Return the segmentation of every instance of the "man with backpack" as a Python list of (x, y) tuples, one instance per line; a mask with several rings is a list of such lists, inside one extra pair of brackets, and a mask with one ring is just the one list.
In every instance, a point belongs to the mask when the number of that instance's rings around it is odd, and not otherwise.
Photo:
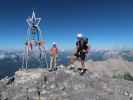
[(89, 49), (88, 42), (88, 38), (84, 37), (83, 36), (81, 33), (78, 33), (77, 36), (76, 49), (76, 54), (75, 52), (76, 59), (77, 57), (80, 61), (82, 66), (82, 68), (78, 68), (81, 70), (81, 74), (85, 72), (86, 71), (85, 67), (85, 63), (86, 55), (87, 54)]

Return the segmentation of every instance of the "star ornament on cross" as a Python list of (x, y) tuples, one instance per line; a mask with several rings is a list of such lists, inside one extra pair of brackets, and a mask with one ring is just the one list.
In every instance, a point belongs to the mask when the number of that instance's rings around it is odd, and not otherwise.
[(39, 24), (41, 20), (41, 18), (36, 18), (35, 13), (33, 10), (32, 17), (28, 17), (26, 21), (27, 21), (27, 22), (30, 27), (34, 26), (38, 27)]

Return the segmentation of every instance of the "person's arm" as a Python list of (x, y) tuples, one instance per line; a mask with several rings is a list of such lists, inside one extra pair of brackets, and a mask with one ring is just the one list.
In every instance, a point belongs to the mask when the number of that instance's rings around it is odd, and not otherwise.
[(77, 41), (76, 44), (76, 48), (79, 48), (79, 41)]
[(90, 46), (87, 44), (83, 50), (83, 52), (88, 53), (90, 49)]
[(56, 52), (58, 55), (58, 48), (56, 48)]
[(88, 43), (86, 52), (88, 53), (90, 50), (90, 45)]

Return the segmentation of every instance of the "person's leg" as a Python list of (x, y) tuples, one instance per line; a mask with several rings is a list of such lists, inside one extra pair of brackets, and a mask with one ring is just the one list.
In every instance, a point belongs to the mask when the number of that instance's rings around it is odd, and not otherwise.
[(50, 69), (52, 69), (53, 65), (53, 56), (51, 56), (50, 61)]
[(82, 59), (81, 58), (81, 63), (83, 70), (85, 67), (85, 63), (83, 62), (86, 62)]
[(80, 58), (82, 69), (86, 68), (85, 67), (85, 55), (86, 54), (82, 53)]
[(85, 65), (85, 59), (84, 58), (86, 57), (82, 57), (81, 60), (81, 65), (82, 67), (80, 71), (80, 75), (82, 75), (86, 72)]
[(56, 54), (54, 57), (53, 63), (54, 61), (54, 68), (56, 68)]

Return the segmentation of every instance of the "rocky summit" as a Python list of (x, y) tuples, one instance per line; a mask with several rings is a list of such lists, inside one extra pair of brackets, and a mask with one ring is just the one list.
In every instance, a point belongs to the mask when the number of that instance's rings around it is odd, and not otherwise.
[[(78, 70), (76, 69), (81, 66), (79, 65), (81, 64), (77, 61), (74, 65), (65, 66), (61, 65), (59, 65), (57, 70), (49, 72), (47, 69), (40, 69), (42, 68), (34, 69), (22, 70), (16, 71), (14, 77), (9, 78), (5, 78), (1, 80), (0, 81), (0, 100), (133, 100), (133, 82), (128, 80), (120, 79), (113, 78), (113, 75), (119, 73), (127, 72), (131, 72), (133, 66), (132, 62), (125, 61), (121, 59), (108, 59), (110, 60), (97, 62), (89, 61), (86, 62), (86, 68), (88, 69), (84, 75), (80, 75)], [(71, 66), (75, 67), (71, 69), (70, 70)]]

